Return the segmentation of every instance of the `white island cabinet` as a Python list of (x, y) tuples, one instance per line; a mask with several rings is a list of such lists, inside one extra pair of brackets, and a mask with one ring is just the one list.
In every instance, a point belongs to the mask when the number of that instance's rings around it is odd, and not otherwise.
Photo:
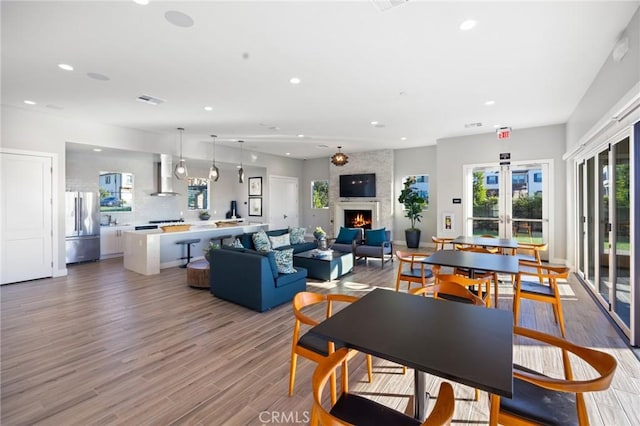
[(135, 230), (134, 227), (129, 225), (125, 225), (123, 226), (102, 226), (100, 230), (100, 255), (102, 259), (118, 256), (122, 256), (124, 251), (124, 232)]
[(186, 247), (175, 243), (181, 240), (200, 239), (200, 242), (193, 244), (191, 251), (192, 260), (204, 257), (204, 248), (207, 248), (211, 239), (226, 236), (235, 236), (245, 233), (255, 232), (261, 229), (268, 230), (268, 224), (238, 224), (238, 226), (220, 227), (213, 225), (194, 225), (188, 231), (172, 232), (164, 232), (160, 229), (131, 231), (124, 233), (124, 268), (145, 275), (159, 274), (161, 269), (182, 265), (186, 261), (179, 258), (186, 256)]

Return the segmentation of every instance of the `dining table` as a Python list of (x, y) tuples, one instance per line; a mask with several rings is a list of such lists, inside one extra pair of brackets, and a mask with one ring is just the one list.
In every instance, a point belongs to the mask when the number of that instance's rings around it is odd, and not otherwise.
[(464, 236), (458, 236), (450, 242), (453, 244), (468, 245), (473, 246), (488, 247), (506, 249), (510, 249), (514, 250), (518, 248), (518, 244), (517, 240), (513, 239), (498, 238), (486, 237)]
[(358, 300), (312, 328), (310, 332), (350, 348), (412, 368), (414, 372), (414, 418), (424, 422), (427, 409), (426, 374), (430, 374), (492, 393), (511, 398), (513, 391), (512, 362), (513, 340), (513, 316), (511, 312), (419, 296), (379, 288), (373, 290)]
[(440, 250), (421, 260), (423, 262), (429, 264), (459, 268), (463, 268), (469, 270), (469, 277), (474, 278), (476, 271), (488, 271), (516, 275), (518, 272), (518, 258), (513, 256), (489, 253), (483, 253), (455, 250)]

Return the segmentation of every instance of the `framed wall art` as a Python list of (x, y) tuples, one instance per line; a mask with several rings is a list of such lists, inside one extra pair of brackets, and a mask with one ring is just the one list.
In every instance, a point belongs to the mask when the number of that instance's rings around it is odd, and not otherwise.
[(262, 197), (256, 197), (254, 198), (249, 198), (249, 216), (262, 216)]
[(249, 196), (262, 196), (262, 177), (249, 177), (248, 183), (249, 187)]

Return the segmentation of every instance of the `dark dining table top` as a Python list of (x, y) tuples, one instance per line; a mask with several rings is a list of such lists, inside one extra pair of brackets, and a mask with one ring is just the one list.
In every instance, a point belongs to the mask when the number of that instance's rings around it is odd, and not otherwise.
[(478, 237), (463, 236), (459, 236), (450, 242), (454, 244), (476, 245), (475, 246), (489, 247), (508, 248), (515, 249), (519, 246), (517, 240), (513, 239), (492, 238), (488, 237)]
[(513, 389), (512, 368), (513, 334), (513, 316), (511, 312), (418, 296), (381, 289), (376, 289), (311, 329), (312, 332), (360, 351), (433, 375), (511, 398)]
[(519, 270), (518, 265), (518, 257), (506, 255), (453, 250), (441, 250), (435, 252), (428, 257), (423, 259), (422, 262), (432, 264), (451, 267), (466, 268), (473, 270), (479, 270), (497, 272), (509, 274), (517, 274)]

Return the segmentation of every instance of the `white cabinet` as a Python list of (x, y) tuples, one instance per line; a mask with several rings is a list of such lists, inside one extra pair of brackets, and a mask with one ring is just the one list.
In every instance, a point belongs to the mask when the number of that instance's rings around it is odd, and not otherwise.
[(123, 255), (124, 249), (124, 232), (133, 230), (134, 226), (121, 226), (117, 227), (101, 227), (101, 234), (100, 244), (101, 254), (101, 258), (119, 256)]

